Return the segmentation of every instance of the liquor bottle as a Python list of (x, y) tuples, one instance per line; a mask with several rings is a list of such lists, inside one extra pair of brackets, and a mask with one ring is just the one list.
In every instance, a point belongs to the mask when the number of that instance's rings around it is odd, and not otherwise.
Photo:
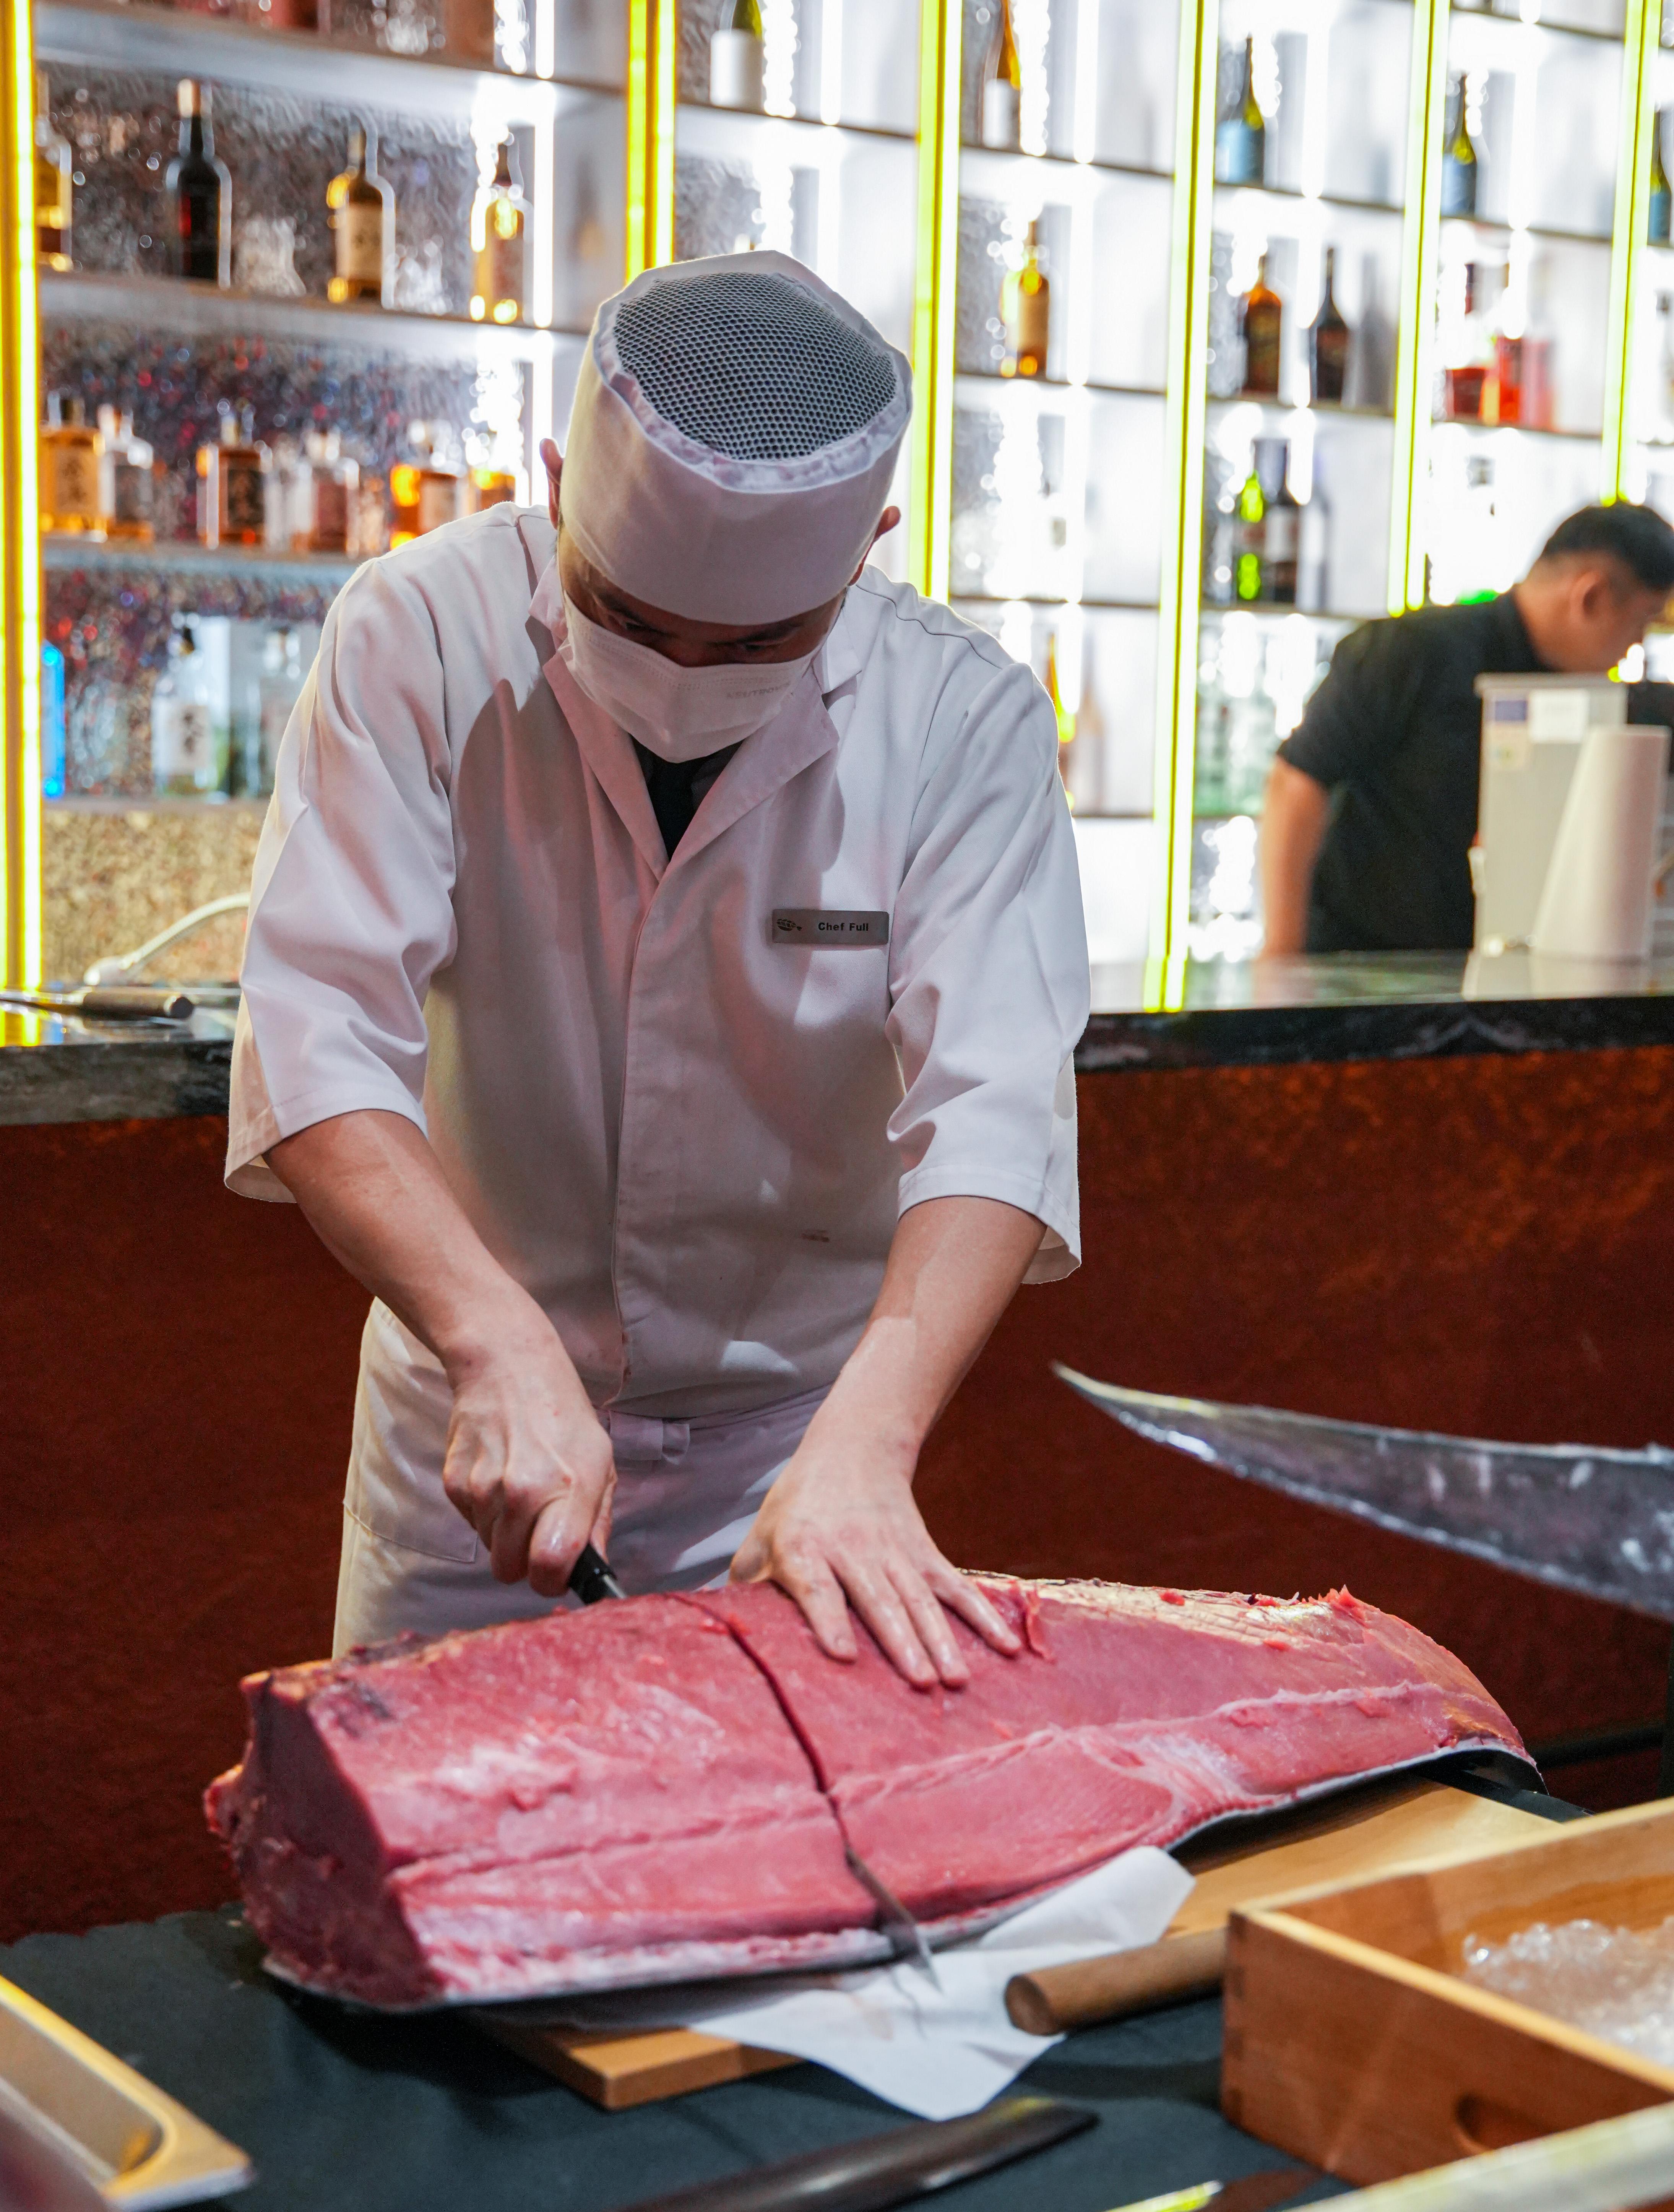
[(495, 27), (496, 13), (494, 0), (445, 0), (442, 8), (442, 45), (449, 61), (487, 70), (496, 66)]
[(1314, 404), (1339, 404), (1343, 402), (1351, 333), (1334, 299), (1335, 248), (1326, 247), (1325, 256), (1324, 292), (1309, 336), (1309, 360), (1311, 397)]
[(66, 271), (72, 267), (73, 159), (69, 143), (54, 130), (51, 118), (49, 82), (45, 70), (36, 70), (33, 140), (33, 193), (38, 258), (46, 267)]
[(1261, 438), (1254, 441), (1254, 460), (1265, 496), (1265, 538), (1261, 551), (1261, 598), (1274, 605), (1293, 605), (1296, 603), (1302, 510), (1290, 489), (1289, 481), (1289, 443), (1281, 438)]
[(228, 170), (215, 157), (209, 88), (186, 77), (178, 83), (179, 150), (165, 177), (174, 218), (173, 273), (191, 280), (230, 286), (231, 219), (231, 183)]
[(254, 437), (253, 410), (247, 405), (221, 416), (219, 443), (200, 446), (196, 462), (200, 480), (199, 534), (203, 543), (210, 549), (226, 546), (261, 547), (269, 542), (270, 483), (272, 464), (270, 449)]
[(349, 552), (359, 493), (358, 462), (342, 454), (339, 433), (312, 431), (305, 435), (302, 453), (291, 463), (286, 488), (288, 541), (293, 550), (346, 555)]
[(1362, 257), (1361, 318), (1352, 334), (1345, 397), (1349, 404), (1386, 412), (1392, 407), (1395, 331), (1380, 303), (1381, 268), (1377, 252), (1370, 252)]
[(100, 502), (108, 537), (141, 543), (151, 543), (155, 535), (153, 514), (154, 454), (149, 444), (135, 437), (131, 415), (105, 404), (97, 410), (101, 446)]
[(1259, 259), (1256, 283), (1242, 301), (1240, 314), (1240, 334), (1245, 348), (1244, 392), (1252, 396), (1277, 397), (1279, 389), (1282, 352), (1283, 306), (1278, 295), (1266, 284), (1268, 255), (1264, 252)]
[(100, 441), (99, 432), (87, 424), (82, 399), (54, 391), (47, 394), (47, 419), (39, 436), (39, 527), (45, 532), (70, 532), (103, 536), (104, 512), (100, 503)]
[(1216, 124), (1215, 144), (1215, 174), (1217, 183), (1259, 186), (1264, 181), (1265, 164), (1265, 119), (1254, 89), (1254, 38), (1246, 38), (1241, 98)]
[(1002, 303), (1007, 346), (1001, 367), (1002, 376), (1039, 377), (1046, 374), (1050, 332), (1050, 283), (1040, 264), (1037, 221), (1028, 223), (1022, 267), (1008, 274), (1002, 289)]
[(1662, 153), (1663, 111), (1658, 110), (1653, 112), (1651, 147), (1647, 235), (1650, 244), (1668, 245), (1671, 239), (1671, 216), (1674, 212), (1674, 200)]
[(1451, 420), (1482, 420), (1485, 388), (1494, 361), (1494, 349), (1488, 331), (1483, 297), (1483, 289), (1477, 264), (1465, 264), (1463, 319), (1455, 333), (1449, 337), (1444, 374), (1445, 416)]
[(371, 299), (389, 305), (390, 271), (393, 262), (395, 205), (391, 188), (375, 171), (375, 142), (367, 125), (356, 124), (349, 135), (348, 166), (327, 186), (328, 225), (335, 239), (335, 272), (328, 281), (328, 297), (335, 303)]
[(306, 673), (300, 661), (300, 642), (294, 629), (277, 625), (268, 631), (259, 684), (259, 747), (250, 765), (249, 788), (258, 794), (272, 792), (278, 750), (301, 690)]
[(516, 503), (519, 492), (518, 477), (514, 472), (487, 467), (474, 467), (469, 472), (465, 492), (466, 511), (478, 513), (501, 503)]
[(765, 108), (765, 41), (758, 0), (731, 0), (731, 7), (723, 10), (725, 19), (713, 34), (710, 54), (710, 101), (714, 106), (761, 112)]
[(1251, 469), (1239, 493), (1234, 511), (1233, 575), (1234, 598), (1241, 603), (1259, 602), (1263, 597), (1262, 556), (1265, 543), (1267, 502), (1260, 476), (1252, 455)]
[(494, 176), (486, 193), (480, 196), (472, 215), (474, 281), (469, 311), (472, 319), (505, 325), (522, 322), (525, 307), (525, 240), (527, 207), (513, 170), (513, 145), (509, 132), (498, 145)]
[(417, 461), (399, 463), (390, 471), (389, 492), (392, 513), (390, 544), (392, 550), (457, 519), (464, 510), (462, 483), (457, 471), (440, 465), (434, 454), (434, 434), (430, 425), (420, 420), (409, 425), (409, 442), (420, 458)]
[(1021, 66), (1011, 15), (1010, 0), (999, 0), (998, 17), (983, 66), (981, 80), (980, 139), (983, 146), (998, 150), (1017, 151), (1021, 145)]
[(1440, 214), (1444, 216), (1474, 217), (1477, 207), (1478, 169), (1477, 155), (1468, 128), (1465, 80), (1462, 76), (1454, 80), (1455, 120), (1444, 149), (1440, 188)]
[(207, 660), (198, 650), (193, 623), (188, 619), (170, 642), (168, 660), (154, 689), (151, 714), (153, 783), (155, 791), (164, 795), (187, 796), (207, 794), (216, 787), (217, 777)]

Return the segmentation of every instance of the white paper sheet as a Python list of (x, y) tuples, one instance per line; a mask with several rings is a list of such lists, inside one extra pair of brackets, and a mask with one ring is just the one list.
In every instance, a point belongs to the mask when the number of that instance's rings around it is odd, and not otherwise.
[(934, 1954), (939, 1990), (920, 1965), (907, 1962), (841, 1974), (776, 1978), (768, 1989), (741, 1999), (736, 1985), (710, 1984), (706, 1993), (652, 1990), (603, 1996), (554, 2007), (549, 2015), (597, 2031), (682, 2025), (822, 2063), (887, 2101), (926, 2118), (946, 2118), (972, 2112), (986, 2103), (1059, 2038), (1032, 2036), (1013, 2027), (1004, 2008), (1004, 1990), (1014, 1974), (1147, 1944), (1161, 1937), (1193, 1885), (1190, 1875), (1161, 1850), (1143, 1846), (1131, 1850), (1028, 1908), (975, 1941)]

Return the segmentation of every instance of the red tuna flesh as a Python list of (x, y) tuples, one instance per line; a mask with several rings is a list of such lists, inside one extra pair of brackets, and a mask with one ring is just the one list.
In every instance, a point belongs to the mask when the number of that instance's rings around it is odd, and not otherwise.
[(1166, 1845), (1215, 1820), (1467, 1745), (1522, 1750), (1516, 1731), (1464, 1667), (1417, 1632), (1346, 1596), (1295, 1604), (1086, 1583), (1043, 1585), (983, 1579), (1026, 1639), (1021, 1656), (1006, 1660), (955, 1624), (973, 1679), (961, 1691), (913, 1691), (863, 1632), (856, 1663), (827, 1660), (792, 1601), (765, 1583), (688, 1598), (652, 1596), (252, 1677), (244, 1684), (251, 1733), (243, 1765), (210, 1787), (206, 1810), (235, 1862), (251, 1919), (279, 1969), (311, 1986), (391, 2008), (848, 1962), (881, 1955), (874, 1903), (845, 1863), (846, 1839), (915, 1914), (932, 1923), (1000, 1909), (1144, 1842)]

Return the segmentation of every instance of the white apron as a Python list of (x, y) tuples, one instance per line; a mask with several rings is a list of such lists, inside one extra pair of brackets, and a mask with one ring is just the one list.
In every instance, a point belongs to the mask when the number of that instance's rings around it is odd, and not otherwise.
[[(425, 1635), (538, 1617), (567, 1602), (494, 1580), (487, 1549), (441, 1489), (441, 1449), (450, 1409), (450, 1389), (438, 1363), (380, 1301), (373, 1305), (363, 1337), (338, 1585), (334, 1654), (413, 1630)], [(611, 1437), (617, 1475), (610, 1563), (630, 1595), (721, 1583), (767, 1489), (794, 1452), (825, 1391), (823, 1387), (749, 1413), (666, 1420), (608, 1408), (598, 1416)]]

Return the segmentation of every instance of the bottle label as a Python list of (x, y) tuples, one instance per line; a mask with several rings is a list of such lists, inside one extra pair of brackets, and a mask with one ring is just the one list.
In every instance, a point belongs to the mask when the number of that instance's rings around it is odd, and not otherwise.
[(265, 534), (265, 483), (260, 469), (252, 464), (223, 457), (221, 460), (222, 533), (228, 538), (260, 540)]
[(157, 784), (191, 782), (207, 789), (213, 770), (213, 738), (209, 706), (201, 702), (176, 699), (160, 702), (154, 720), (153, 769)]
[(350, 282), (381, 287), (383, 274), (383, 210), (380, 204), (349, 201), (336, 211), (337, 275)]
[(421, 535), (455, 520), (459, 513), (459, 489), (457, 478), (436, 473), (426, 473), (420, 479), (417, 505), (417, 532)]
[(71, 525), (94, 527), (98, 519), (98, 465), (90, 444), (62, 444), (54, 450), (51, 471), (49, 510), (58, 527)]
[(476, 289), (490, 319), (502, 319), (497, 311), (507, 301), (515, 307), (516, 315), (506, 319), (520, 319), (524, 304), (524, 240), (520, 230), (513, 238), (500, 237), (491, 221), (488, 225), (484, 246), (476, 257)]
[(1271, 564), (1289, 564), (1294, 572), (1298, 550), (1300, 514), (1298, 509), (1286, 505), (1276, 505), (1269, 507), (1265, 521), (1265, 557)]
[(1280, 360), (1280, 328), (1277, 316), (1264, 316), (1258, 321), (1252, 320), (1246, 333), (1246, 363), (1244, 389), (1252, 392), (1276, 395), (1279, 386)]
[(1020, 89), (1004, 78), (995, 78), (984, 84), (982, 97), (981, 139), (986, 148), (1013, 151), (1020, 145)]
[(114, 470), (112, 499), (112, 518), (118, 526), (136, 527), (150, 524), (153, 501), (153, 481), (150, 470), (124, 459), (118, 459)]
[(346, 550), (348, 546), (350, 522), (349, 490), (346, 484), (331, 477), (316, 473), (312, 485), (312, 524), (309, 539), (312, 550)]

